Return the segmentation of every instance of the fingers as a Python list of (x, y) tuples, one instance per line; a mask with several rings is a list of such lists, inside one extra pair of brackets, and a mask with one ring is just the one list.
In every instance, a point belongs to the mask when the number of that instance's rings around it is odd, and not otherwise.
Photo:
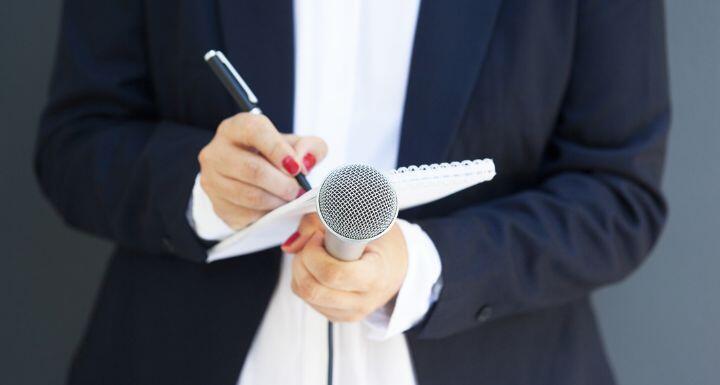
[(374, 253), (365, 253), (362, 258), (355, 261), (341, 261), (327, 253), (323, 246), (323, 234), (315, 231), (296, 258), (301, 260), (304, 267), (313, 277), (317, 281), (324, 286), (332, 289), (362, 293), (367, 291), (376, 286), (379, 276), (377, 272), (377, 265), (378, 259)]
[(230, 227), (236, 230), (241, 229), (256, 221), (268, 212), (266, 211), (255, 210), (236, 205), (226, 200), (220, 198), (212, 201), (213, 209), (217, 215), (221, 217)]
[[(202, 186), (213, 204), (213, 208), (218, 216), (235, 229), (239, 229), (255, 221), (268, 211), (296, 198), (305, 192), (293, 177), (300, 173), (311, 169), (327, 152), (327, 146), (320, 138), (304, 138), (280, 134), (267, 117), (260, 115), (241, 113), (225, 120), (220, 124), (212, 141), (205, 146), (198, 154)], [(302, 153), (298, 154), (295, 145)]]
[[(298, 231), (290, 238), (289, 243), (297, 242), (297, 244), (283, 246), (284, 250), (299, 248), (292, 262), (292, 290), (309, 305), (332, 321), (341, 322), (354, 322), (362, 319), (377, 309), (391, 303), (399, 291), (407, 271), (407, 255), (405, 240), (398, 227), (394, 226), (389, 233), (368, 245), (360, 259), (349, 262), (337, 260), (327, 253), (323, 245), (324, 235), (321, 224), (315, 223), (320, 220), (314, 215), (308, 215), (302, 220)], [(306, 232), (312, 233), (309, 237)]]
[(222, 176), (219, 176), (215, 178), (211, 178), (209, 183), (213, 184), (216, 191), (226, 200), (235, 205), (253, 209), (260, 211), (270, 211), (286, 203), (286, 200), (280, 198), (260, 188), (244, 182)]
[(281, 247), (282, 250), (287, 253), (294, 254), (298, 252), (304, 248), (307, 242), (315, 232), (324, 232), (324, 228), (317, 214), (311, 213), (313, 214), (308, 214), (303, 217), (299, 225), (298, 230), (289, 237)]
[(358, 292), (365, 292), (376, 286), (377, 272), (376, 270), (374, 254), (365, 253), (362, 258), (354, 261), (341, 261), (327, 254), (313, 253), (303, 254), (303, 263), (307, 269), (319, 282), (325, 286), (339, 290)]
[(297, 155), (302, 161), (303, 168), (305, 173), (309, 173), (314, 166), (325, 158), (328, 150), (327, 145), (323, 139), (313, 136), (300, 137), (287, 134), (289, 135), (285, 135), (286, 140), (292, 145)]
[(301, 172), (301, 164), (293, 148), (266, 116), (247, 113), (240, 113), (222, 122), (218, 128), (218, 132), (227, 137), (237, 145), (253, 148), (257, 150), (279, 170), (284, 170), (288, 175), (293, 176)]
[(276, 168), (260, 155), (247, 151), (237, 151), (237, 148), (227, 144), (218, 146), (214, 167), (217, 172), (228, 178), (234, 179), (238, 181), (257, 186), (274, 195), (286, 201), (290, 201), (294, 199), (302, 192), (301, 188), (293, 178)]
[[(308, 303), (315, 306), (333, 309), (355, 311), (354, 307), (359, 307), (364, 302), (359, 294), (355, 293), (337, 290), (326, 287), (319, 283), (305, 267), (302, 262), (300, 257), (294, 257), (292, 265), (292, 274), (293, 278), (291, 285), (293, 292)], [(357, 309), (358, 311), (367, 309)]]
[(303, 217), (297, 231), (289, 237), (281, 247), (284, 252), (294, 254), (306, 251), (298, 255), (306, 269), (312, 274), (313, 278), (325, 286), (339, 290), (358, 292), (366, 292), (376, 285), (380, 277), (377, 273), (377, 267), (379, 260), (375, 252), (366, 252), (361, 259), (353, 261), (342, 261), (335, 258), (326, 252), (323, 245), (324, 235), (324, 227), (317, 214), (309, 214)]
[(298, 230), (291, 234), (281, 246), (281, 248), (285, 253), (294, 254), (303, 249), (309, 239), (313, 236), (314, 232), (302, 233)]

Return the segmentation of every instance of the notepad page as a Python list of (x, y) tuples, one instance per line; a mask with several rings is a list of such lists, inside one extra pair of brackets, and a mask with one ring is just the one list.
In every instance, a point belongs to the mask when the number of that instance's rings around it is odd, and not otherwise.
[(440, 199), (469, 187), (492, 179), (495, 175), (495, 168), (492, 159), (479, 160), (416, 166), (402, 167), (387, 173), (388, 178), (392, 182), (398, 196), (399, 209), (401, 210), (421, 205)]
[[(495, 166), (491, 159), (403, 167), (385, 172), (397, 193), (399, 210), (407, 209), (434, 201), (480, 183), (491, 180), (495, 175)], [(280, 245), (289, 234), (296, 230), (302, 216), (315, 211), (319, 186), (294, 200), (270, 212), (251, 225), (235, 233), (209, 250), (207, 262), (211, 262), (262, 250)]]

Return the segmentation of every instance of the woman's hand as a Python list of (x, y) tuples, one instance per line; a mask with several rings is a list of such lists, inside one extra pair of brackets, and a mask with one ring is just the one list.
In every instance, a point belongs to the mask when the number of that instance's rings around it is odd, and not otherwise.
[(328, 254), (323, 245), (325, 229), (316, 214), (309, 214), (304, 217), (297, 232), (290, 236), (282, 247), (285, 252), (295, 254), (292, 266), (292, 288), (295, 293), (316, 310), (333, 322), (353, 322), (361, 320), (374, 311), (386, 305), (392, 306), (394, 299), (403, 283), (407, 269), (407, 249), (403, 235), (396, 223), (385, 235), (368, 244), (363, 254), (358, 260), (348, 262), (339, 260)]
[(318, 162), (324, 158), (327, 152), (327, 147), (324, 141), (317, 137), (302, 137), (281, 134), (266, 116), (247, 113), (241, 113), (223, 121), (219, 126), (212, 141), (201, 150), (198, 157), (201, 169), (200, 184), (211, 200), (215, 213), (232, 228), (236, 230), (242, 229), (268, 212), (295, 198), (304, 192), (293, 177), (301, 172), (306, 173)]

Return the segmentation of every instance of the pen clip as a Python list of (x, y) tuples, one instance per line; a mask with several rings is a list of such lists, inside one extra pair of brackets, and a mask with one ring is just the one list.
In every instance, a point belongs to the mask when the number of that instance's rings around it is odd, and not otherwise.
[(254, 104), (258, 104), (258, 99), (241, 76), (239, 74), (228, 60), (221, 51), (211, 50), (206, 53), (205, 58), (206, 62), (213, 57), (217, 57), (230, 72), (246, 94), (250, 102)]

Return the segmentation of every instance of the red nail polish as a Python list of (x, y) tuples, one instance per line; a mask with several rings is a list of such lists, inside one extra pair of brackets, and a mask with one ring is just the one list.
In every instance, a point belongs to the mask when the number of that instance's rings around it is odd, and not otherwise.
[(306, 191), (304, 188), (300, 188), (302, 189), (299, 189), (298, 194), (297, 192), (296, 198), (298, 198), (303, 195), (303, 194), (307, 192)]
[(300, 235), (301, 234), (297, 231), (295, 231), (282, 245), (282, 247), (287, 247), (291, 245)]
[(303, 158), (303, 163), (305, 167), (305, 168), (308, 172), (313, 168), (316, 163), (316, 159), (314, 155), (310, 153), (307, 153)]
[(298, 173), (300, 168), (298, 164), (292, 157), (288, 155), (284, 159), (283, 157), (282, 164), (283, 166), (287, 172), (294, 176)]

